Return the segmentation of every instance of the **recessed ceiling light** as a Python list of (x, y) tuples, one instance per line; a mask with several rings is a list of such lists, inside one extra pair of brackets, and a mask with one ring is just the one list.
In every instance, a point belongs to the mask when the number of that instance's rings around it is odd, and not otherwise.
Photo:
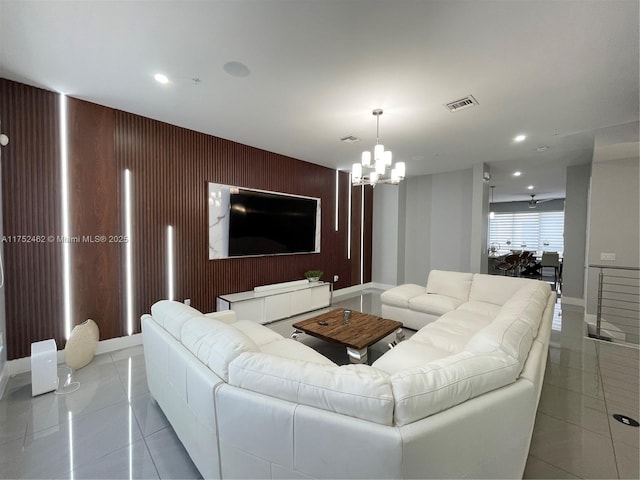
[(534, 189), (534, 186), (533, 185), (529, 185), (527, 188), (527, 189), (532, 190)]
[(168, 77), (163, 74), (159, 73), (157, 73), (156, 75), (155, 73), (154, 79), (158, 82), (162, 84), (165, 84), (169, 82), (169, 81)]
[(514, 137), (514, 141), (517, 142), (521, 142), (525, 140), (526, 138), (526, 136), (522, 134), (521, 134)]
[(519, 171), (515, 171), (514, 173), (513, 171), (513, 176), (516, 176), (517, 177), (521, 175), (521, 172)]

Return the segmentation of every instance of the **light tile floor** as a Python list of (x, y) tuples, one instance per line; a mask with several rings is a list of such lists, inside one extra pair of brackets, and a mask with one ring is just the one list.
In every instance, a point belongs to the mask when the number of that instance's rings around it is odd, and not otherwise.
[[(0, 478), (201, 478), (167, 420), (148, 392), (142, 346), (95, 356), (91, 364), (74, 373), (72, 380), (80, 382), (80, 389), (65, 395), (47, 394), (31, 398), (30, 374), (20, 374), (11, 378), (0, 404)], [(575, 307), (558, 305), (542, 394), (528, 462), (524, 478), (639, 478), (639, 429), (623, 425), (612, 418), (612, 413), (621, 413), (636, 419), (640, 418), (638, 385), (639, 367), (638, 350), (584, 338), (583, 310)], [(380, 315), (379, 291), (370, 290), (361, 295), (335, 298), (334, 305)], [(339, 362), (347, 363), (345, 350), (304, 335), (301, 340)], [(271, 324), (271, 328), (287, 336), (292, 332), (291, 324), (310, 314)], [(396, 338), (393, 334), (374, 346), (370, 352), (370, 362), (386, 351), (386, 344)], [(59, 366), (61, 381), (66, 379), (67, 369)]]

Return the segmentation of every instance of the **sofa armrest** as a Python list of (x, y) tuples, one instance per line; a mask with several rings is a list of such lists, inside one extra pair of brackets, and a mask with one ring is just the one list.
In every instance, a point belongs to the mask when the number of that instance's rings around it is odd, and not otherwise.
[(426, 293), (426, 287), (415, 284), (405, 284), (389, 289), (381, 294), (381, 300), (382, 304), (400, 307), (403, 308), (409, 308), (409, 300), (415, 297)]
[(204, 314), (205, 317), (212, 318), (228, 324), (234, 323), (237, 319), (235, 311), (231, 310), (223, 310), (225, 311), (211, 312)]

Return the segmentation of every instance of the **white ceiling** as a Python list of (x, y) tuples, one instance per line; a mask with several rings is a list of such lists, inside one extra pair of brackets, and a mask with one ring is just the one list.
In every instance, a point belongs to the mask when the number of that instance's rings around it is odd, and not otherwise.
[[(374, 108), (385, 109), (380, 121), (380, 142), (393, 151), (395, 161), (407, 161), (407, 176), (453, 171), (486, 161), (491, 167), (496, 200), (528, 200), (528, 184), (540, 199), (564, 196), (565, 166), (591, 162), (594, 133), (603, 127), (639, 120), (639, 0), (489, 1), (318, 0), (190, 1), (48, 1), (0, 0), (0, 76), (16, 80), (322, 165), (345, 170), (376, 142)], [(481, 105), (452, 114), (442, 105), (472, 93)], [(251, 74), (244, 77), (230, 76), (222, 67), (231, 60), (247, 65)], [(152, 79), (157, 71), (166, 74), (171, 82), (163, 87)], [(347, 145), (339, 139), (351, 134), (363, 141)], [(514, 135), (527, 134), (525, 142), (514, 143)], [(524, 173), (518, 180), (510, 175), (516, 167)], [(550, 146), (546, 152), (536, 153), (538, 146)]]

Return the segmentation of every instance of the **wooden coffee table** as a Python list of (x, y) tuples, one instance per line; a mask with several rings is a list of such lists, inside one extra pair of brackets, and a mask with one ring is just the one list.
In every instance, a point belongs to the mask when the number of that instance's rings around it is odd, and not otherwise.
[(382, 318), (377, 316), (351, 310), (350, 324), (345, 324), (343, 318), (344, 309), (336, 309), (329, 312), (292, 324), (296, 330), (291, 334), (291, 338), (297, 338), (300, 333), (305, 333), (329, 342), (345, 346), (351, 363), (366, 363), (368, 347), (395, 331), (398, 341), (405, 337), (401, 329), (403, 323), (396, 321)]

